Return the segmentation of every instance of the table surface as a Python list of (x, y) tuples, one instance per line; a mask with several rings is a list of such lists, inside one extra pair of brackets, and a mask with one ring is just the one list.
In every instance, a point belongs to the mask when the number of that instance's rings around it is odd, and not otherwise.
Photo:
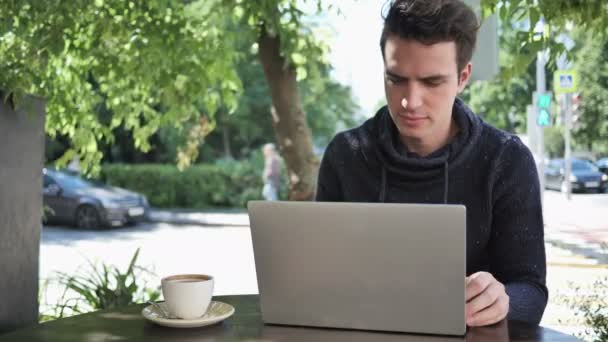
[(465, 337), (447, 337), (443, 336), (388, 333), (334, 329), (310, 328), (289, 326), (267, 325), (262, 323), (259, 305), (259, 297), (255, 295), (241, 295), (237, 296), (221, 296), (213, 299), (233, 305), (236, 310), (235, 314), (223, 322), (210, 326), (198, 328), (170, 328), (158, 326), (144, 319), (141, 312), (145, 305), (135, 305), (109, 310), (104, 310), (34, 325), (0, 336), (0, 341), (172, 341), (180, 342), (195, 341), (352, 341), (421, 341), (425, 342), (454, 341), (578, 341), (576, 338), (550, 329), (515, 321), (504, 321), (494, 326), (469, 329)]

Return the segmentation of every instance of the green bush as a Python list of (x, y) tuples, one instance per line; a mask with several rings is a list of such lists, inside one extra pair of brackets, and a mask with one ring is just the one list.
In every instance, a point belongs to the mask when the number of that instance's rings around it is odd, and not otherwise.
[[(107, 164), (102, 167), (101, 176), (102, 180), (111, 185), (121, 187), (145, 194), (152, 207), (171, 208), (204, 208), (219, 207), (244, 208), (249, 200), (261, 199), (263, 162), (261, 154), (257, 154), (247, 160), (239, 161), (228, 159), (219, 160), (212, 164), (197, 164), (180, 172), (175, 165), (159, 164)], [(280, 194), (283, 199), (286, 195), (286, 185), (283, 185)]]

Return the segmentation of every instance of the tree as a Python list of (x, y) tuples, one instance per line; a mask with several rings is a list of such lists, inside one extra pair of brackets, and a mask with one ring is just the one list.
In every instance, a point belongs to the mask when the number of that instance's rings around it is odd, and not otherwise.
[[(484, 103), (491, 104), (494, 97), (491, 92), (506, 94), (509, 103), (516, 104), (522, 100), (529, 100), (531, 96), (511, 96), (510, 85), (525, 78), (529, 87), (532, 67), (538, 51), (548, 51), (549, 58), (547, 80), (552, 81), (551, 73), (556, 69), (556, 59), (564, 56), (575, 64), (575, 69), (579, 69), (579, 76), (585, 86), (581, 90), (583, 101), (582, 114), (573, 135), (575, 146), (580, 145), (589, 150), (606, 151), (608, 147), (604, 142), (608, 134), (606, 127), (606, 97), (605, 64), (606, 58), (605, 45), (608, 38), (608, 3), (602, 0), (573, 1), (569, 0), (539, 0), (535, 1), (521, 0), (481, 0), (484, 16), (497, 11), (503, 24), (522, 23), (526, 31), (518, 32), (511, 42), (516, 42), (515, 51), (510, 45), (509, 50), (514, 52), (512, 61), (502, 65), (501, 80), (486, 88), (471, 86), (472, 102), (477, 98), (483, 107)], [(574, 37), (579, 47), (571, 48), (566, 46), (563, 34)], [(544, 34), (539, 34), (537, 25), (541, 20), (544, 24)], [(506, 43), (501, 40), (501, 46)]]
[[(526, 0), (481, 0), (483, 18), (497, 12), (501, 20), (508, 23), (521, 22), (528, 22), (528, 32), (521, 32), (517, 37), (523, 51), (516, 58), (513, 64), (503, 74), (507, 76), (524, 73), (539, 51), (549, 49), (549, 68), (555, 68), (557, 58), (565, 54), (572, 60), (573, 56), (557, 33), (566, 32), (572, 26), (596, 35), (606, 36), (608, 24), (608, 3), (603, 0), (538, 0), (534, 1)], [(549, 34), (541, 34), (536, 33), (537, 24), (542, 20), (545, 25), (544, 31)]]
[[(513, 133), (518, 133), (525, 130), (526, 118), (526, 107), (530, 103), (535, 81), (534, 76), (535, 69), (533, 64), (529, 64), (525, 73), (499, 77), (493, 80), (475, 82), (468, 86), (462, 96), (475, 112), (481, 116), (488, 122), (497, 127)], [(501, 51), (499, 58), (499, 64), (502, 71), (506, 70), (515, 63), (522, 50), (517, 36), (521, 32), (509, 22), (502, 22), (499, 31), (499, 40)], [(524, 47), (523, 51), (524, 55), (528, 48)]]
[[(275, 134), (270, 120), (272, 104), (262, 67), (257, 57), (253, 55), (243, 59), (238, 63), (237, 71), (243, 85), (243, 93), (239, 100), (237, 108), (232, 114), (221, 109), (216, 113), (217, 127), (205, 140), (205, 144), (200, 147), (205, 151), (203, 160), (217, 157), (226, 156), (238, 158), (246, 157), (253, 148), (257, 148), (263, 144), (275, 140)], [(355, 118), (353, 114), (359, 110), (355, 102), (350, 88), (331, 79), (329, 66), (323, 66), (319, 71), (319, 75), (310, 75), (305, 79), (298, 82), (300, 95), (307, 122), (311, 129), (313, 142), (317, 146), (325, 146), (337, 131), (355, 125)]]
[[(80, 154), (83, 166), (95, 172), (102, 157), (98, 147), (98, 141), (113, 142), (112, 129), (121, 125), (132, 134), (136, 148), (146, 152), (150, 147), (148, 139), (162, 125), (179, 125), (215, 111), (219, 97), (232, 106), (236, 105), (236, 93), (241, 88), (238, 78), (231, 66), (238, 53), (230, 49), (232, 36), (222, 34), (226, 21), (215, 14), (212, 1), (184, 4), (159, 0), (136, 2), (117, 0), (32, 1), (14, 0), (0, 3), (0, 20), (2, 29), (0, 39), (0, 89), (4, 89), (8, 99), (18, 106), (24, 94), (35, 94), (47, 100), (46, 132), (52, 137), (61, 134), (69, 138), (73, 147), (62, 156), (62, 162), (69, 160), (76, 154)], [(104, 105), (114, 114), (108, 122), (101, 122), (95, 114), (96, 107)], [(198, 113), (197, 103), (207, 109), (207, 113)]]
[[(200, 147), (200, 152), (197, 161), (203, 162), (223, 157), (241, 158), (248, 157), (251, 152), (263, 144), (274, 140), (274, 132), (270, 120), (271, 100), (261, 66), (255, 55), (243, 59), (238, 63), (237, 72), (243, 84), (243, 91), (235, 111), (229, 114), (222, 105), (214, 115), (216, 128), (205, 138), (205, 142)], [(308, 124), (310, 125), (315, 146), (325, 146), (337, 131), (356, 124), (353, 113), (359, 110), (354, 100), (350, 88), (331, 80), (328, 66), (319, 77), (309, 77), (299, 82), (299, 88)], [(162, 127), (150, 139), (152, 149), (145, 154), (134, 149), (132, 138), (119, 126), (114, 131), (115, 141), (110, 145), (101, 143), (100, 147), (104, 154), (103, 162), (150, 162), (171, 163), (175, 162), (177, 146), (183, 145), (186, 139), (175, 127)]]
[[(24, 94), (35, 94), (47, 99), (47, 133), (53, 137), (59, 134), (67, 136), (73, 145), (59, 161), (64, 164), (76, 154), (81, 154), (84, 169), (95, 172), (102, 157), (98, 147), (100, 141), (111, 143), (114, 139), (112, 129), (121, 126), (132, 133), (136, 148), (146, 152), (150, 147), (149, 138), (162, 126), (192, 125), (185, 148), (177, 154), (186, 166), (198, 151), (198, 143), (213, 127), (213, 116), (221, 102), (230, 112), (234, 110), (241, 85), (234, 68), (235, 61), (241, 52), (234, 50), (235, 41), (243, 36), (253, 37), (269, 85), (273, 107), (273, 123), (281, 151), (288, 167), (291, 199), (311, 199), (314, 192), (317, 161), (312, 152), (312, 139), (298, 91), (297, 81), (312, 73), (322, 63), (326, 48), (315, 39), (303, 18), (304, 14), (295, 0), (265, 0), (261, 1), (221, 0), (174, 1), (154, 0), (143, 2), (116, 0), (86, 0), (32, 2), (24, 0), (13, 0), (0, 3), (2, 34), (0, 38), (0, 65), (4, 71), (0, 76), (0, 88), (5, 90), (7, 100), (19, 105)], [(95, 116), (95, 107), (105, 105), (114, 114), (109, 122), (102, 122)], [(245, 22), (250, 29), (247, 33), (229, 30), (235, 21)], [(318, 0), (312, 2), (320, 12), (325, 9)], [(206, 109), (203, 113), (198, 111), (199, 105)]]
[(583, 81), (580, 87), (581, 102), (580, 113), (573, 135), (574, 141), (589, 151), (608, 154), (608, 37), (598, 37), (582, 31), (577, 39), (581, 46), (576, 53), (575, 68), (579, 73), (579, 78)]

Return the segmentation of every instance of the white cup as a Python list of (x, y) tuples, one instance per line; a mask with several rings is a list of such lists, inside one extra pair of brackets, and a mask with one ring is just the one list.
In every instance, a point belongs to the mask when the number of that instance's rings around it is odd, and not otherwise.
[(161, 287), (167, 309), (171, 315), (183, 319), (194, 319), (199, 318), (205, 314), (212, 298), (214, 282), (213, 277), (208, 275), (196, 274), (185, 274), (181, 275), (175, 275), (166, 277), (161, 280)]

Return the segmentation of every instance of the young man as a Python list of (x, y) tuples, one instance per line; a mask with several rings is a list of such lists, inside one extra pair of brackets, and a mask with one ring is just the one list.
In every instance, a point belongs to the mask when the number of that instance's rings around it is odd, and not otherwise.
[(545, 285), (546, 271), (542, 213), (539, 184), (535, 163), (530, 152), (517, 137), (486, 124), (456, 97), (465, 87), (470, 78), (472, 67), (470, 62), (479, 26), (475, 13), (459, 0), (393, 0), (385, 20), (380, 44), (385, 68), (385, 89), (387, 104), (360, 127), (338, 134), (328, 146), (320, 168), (316, 200), (323, 201), (430, 203), (464, 204), (467, 209), (467, 240), (466, 321), (469, 326), (481, 326), (495, 323), (505, 318), (536, 323), (540, 321), (549, 295)]

